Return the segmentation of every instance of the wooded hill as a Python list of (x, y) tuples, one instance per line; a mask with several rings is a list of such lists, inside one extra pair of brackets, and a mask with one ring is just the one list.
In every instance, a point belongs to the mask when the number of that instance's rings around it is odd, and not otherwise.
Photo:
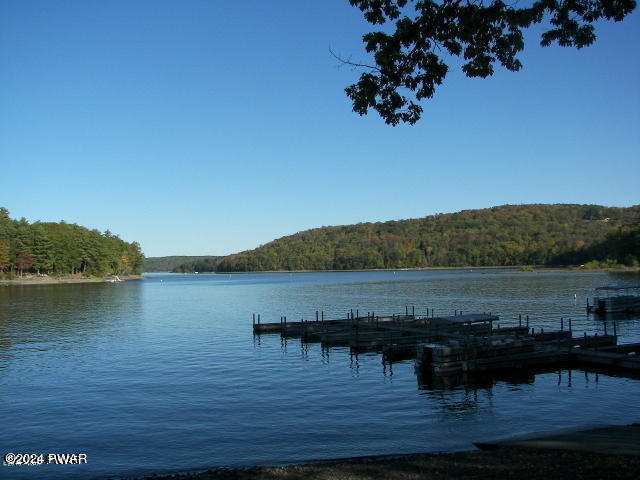
[(210, 269), (212, 264), (210, 263), (220, 257), (212, 256), (165, 256), (163, 257), (146, 257), (143, 262), (142, 269), (145, 272), (169, 272), (182, 265), (189, 265), (193, 267), (188, 272), (199, 271), (201, 270), (195, 267), (199, 262), (204, 261), (205, 268), (201, 271), (211, 271)]
[(439, 214), (417, 219), (318, 228), (283, 237), (258, 248), (209, 261), (210, 269), (204, 269), (203, 265), (185, 264), (178, 267), (174, 271), (215, 271), (220, 272), (290, 270), (327, 270), (474, 266), (548, 265), (579, 265), (590, 261), (636, 266), (640, 264), (640, 205), (627, 208), (564, 204), (552, 205), (534, 204), (530, 205), (508, 205), (479, 210), (467, 210), (451, 214)]
[(139, 244), (126, 242), (107, 230), (103, 233), (65, 222), (53, 223), (36, 222), (31, 224), (25, 219), (16, 220), (10, 219), (8, 209), (0, 208), (0, 276), (22, 275), (26, 273), (48, 274), (57, 276), (75, 274), (101, 276), (139, 274), (143, 259)]

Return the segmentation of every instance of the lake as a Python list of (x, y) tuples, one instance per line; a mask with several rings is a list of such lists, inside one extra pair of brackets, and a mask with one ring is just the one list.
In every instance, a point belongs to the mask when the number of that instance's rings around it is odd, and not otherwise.
[[(527, 273), (489, 270), (420, 271), (217, 275), (154, 274), (145, 281), (123, 283), (0, 287), (0, 407), (4, 424), (0, 432), (0, 453), (87, 453), (88, 464), (0, 467), (0, 478), (96, 478), (182, 471), (222, 466), (241, 466), (377, 454), (455, 451), (472, 448), (472, 442), (521, 433), (588, 424), (626, 424), (640, 421), (640, 380), (581, 370), (556, 370), (494, 379), (481, 385), (437, 386), (415, 375), (413, 360), (386, 365), (378, 354), (352, 355), (348, 348), (323, 349), (319, 344), (302, 344), (299, 340), (252, 333), (252, 313), (260, 313), (262, 321), (314, 319), (316, 310), (324, 311), (325, 318), (344, 317), (350, 309), (379, 314), (403, 313), (406, 306), (414, 306), (417, 315), (434, 308), (436, 315), (451, 315), (457, 310), (498, 314), (503, 325), (517, 323), (517, 314), (530, 315), (530, 326), (559, 329), (560, 317), (571, 318), (575, 334), (604, 332), (604, 321), (585, 314), (586, 297), (601, 285), (639, 282), (639, 276), (596, 272)], [(616, 325), (622, 342), (640, 341), (640, 316), (619, 318)]]

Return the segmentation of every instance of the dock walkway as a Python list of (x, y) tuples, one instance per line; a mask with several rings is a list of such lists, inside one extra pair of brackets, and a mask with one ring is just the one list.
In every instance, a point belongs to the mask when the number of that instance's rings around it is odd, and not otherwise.
[(253, 334), (280, 334), (283, 338), (299, 337), (302, 342), (319, 342), (326, 348), (339, 346), (350, 347), (353, 352), (381, 352), (387, 362), (416, 358), (416, 366), (422, 373), (443, 376), (454, 376), (463, 373), (484, 373), (502, 370), (562, 365), (571, 366), (592, 365), (624, 371), (640, 372), (640, 345), (617, 345), (617, 335), (598, 335), (573, 337), (570, 320), (568, 330), (564, 330), (562, 320), (558, 331), (546, 331), (530, 328), (528, 315), (524, 326), (521, 317), (517, 326), (499, 328), (499, 317), (488, 313), (457, 314), (452, 316), (417, 316), (407, 307), (404, 314), (379, 316), (369, 311), (365, 317), (351, 311), (346, 318), (325, 320), (324, 313), (316, 312), (316, 321), (289, 322), (286, 317), (281, 317), (280, 322), (262, 323), (259, 315), (253, 318)]

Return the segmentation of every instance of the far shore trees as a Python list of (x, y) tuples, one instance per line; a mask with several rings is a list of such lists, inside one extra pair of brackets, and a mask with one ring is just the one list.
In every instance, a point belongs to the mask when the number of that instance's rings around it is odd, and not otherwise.
[(623, 265), (640, 267), (640, 206), (621, 208), (592, 205), (561, 205), (508, 205), (480, 210), (468, 210), (450, 214), (439, 214), (417, 219), (317, 228), (274, 240), (256, 249), (227, 256), (189, 262), (174, 268), (179, 272), (200, 271), (234, 272), (239, 271), (300, 270), (336, 270), (486, 266), (549, 265), (578, 265), (585, 264), (607, 266)]
[(101, 276), (139, 274), (144, 257), (141, 252), (139, 244), (126, 242), (107, 231), (103, 234), (96, 230), (92, 230), (73, 224), (36, 222), (30, 225), (26, 219), (12, 220), (6, 208), (0, 208), (0, 275), (13, 274), (23, 275), (27, 273), (43, 274), (59, 276), (73, 274)]

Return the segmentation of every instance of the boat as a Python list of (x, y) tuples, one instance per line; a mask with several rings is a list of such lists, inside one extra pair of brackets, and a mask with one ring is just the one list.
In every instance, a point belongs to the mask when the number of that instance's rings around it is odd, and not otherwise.
[(616, 285), (612, 286), (607, 286), (599, 287), (595, 289), (597, 296), (594, 296), (590, 305), (587, 298), (587, 312), (602, 314), (618, 312), (623, 312), (640, 311), (640, 286), (630, 285), (619, 286)]

